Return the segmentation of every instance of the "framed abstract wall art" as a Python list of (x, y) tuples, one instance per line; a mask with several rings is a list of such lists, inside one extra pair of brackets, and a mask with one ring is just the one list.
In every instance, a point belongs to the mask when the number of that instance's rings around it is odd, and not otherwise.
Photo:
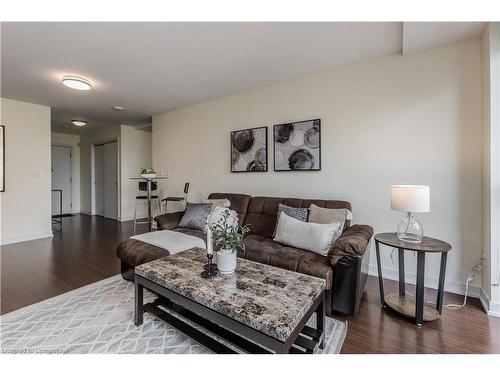
[(274, 171), (317, 171), (321, 170), (321, 123), (320, 119), (274, 125)]
[(253, 128), (234, 131), (231, 132), (230, 141), (231, 139), (231, 172), (267, 172), (268, 168), (267, 127), (256, 127), (258, 128)]

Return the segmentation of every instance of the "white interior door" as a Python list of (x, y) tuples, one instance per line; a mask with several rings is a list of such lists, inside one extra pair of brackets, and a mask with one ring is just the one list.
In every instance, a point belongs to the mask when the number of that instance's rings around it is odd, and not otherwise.
[(105, 188), (104, 181), (104, 145), (95, 145), (94, 148), (94, 179), (95, 195), (94, 193), (95, 201), (95, 215), (104, 216), (104, 192)]
[(118, 215), (118, 150), (116, 142), (104, 144), (104, 215), (106, 218), (117, 219)]
[[(52, 189), (58, 189), (62, 190), (62, 214), (72, 213), (72, 196), (71, 159), (71, 146), (60, 146), (52, 145), (51, 149), (52, 169), (51, 179)], [(60, 192), (52, 192), (52, 215), (58, 215), (60, 212)]]

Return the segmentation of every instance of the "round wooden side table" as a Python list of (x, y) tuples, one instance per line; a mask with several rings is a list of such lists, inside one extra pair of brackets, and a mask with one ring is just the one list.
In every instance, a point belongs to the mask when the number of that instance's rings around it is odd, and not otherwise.
[[(414, 319), (417, 325), (421, 326), (424, 321), (431, 321), (436, 319), (441, 315), (442, 311), (447, 254), (451, 249), (451, 245), (443, 241), (428, 237), (424, 237), (421, 243), (413, 243), (399, 240), (396, 233), (381, 233), (375, 235), (376, 254), (379, 284), (381, 303), (384, 308), (389, 308), (402, 315)], [(384, 294), (384, 290), (379, 247), (380, 243), (390, 247), (398, 249), (399, 285), (399, 294), (394, 293)], [(435, 306), (424, 302), (425, 257), (425, 253), (441, 253), (441, 259), (437, 299)], [(417, 267), (416, 296), (414, 297), (405, 294), (404, 250), (417, 252)]]

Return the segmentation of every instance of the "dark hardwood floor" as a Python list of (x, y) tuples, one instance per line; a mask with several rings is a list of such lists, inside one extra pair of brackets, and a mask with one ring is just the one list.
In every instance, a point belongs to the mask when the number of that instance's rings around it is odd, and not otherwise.
[[(120, 263), (115, 253), (117, 244), (121, 241), (131, 236), (133, 232), (132, 222), (121, 223), (117, 221), (96, 216), (80, 215), (63, 218), (63, 228), (61, 232), (58, 225), (53, 225), (54, 237), (2, 246), (0, 255), (1, 269), (1, 314), (6, 313), (89, 284), (120, 273)], [(137, 225), (138, 232), (146, 230), (147, 225)]]
[[(1, 314), (6, 313), (117, 274), (120, 272), (119, 261), (115, 254), (116, 245), (120, 241), (129, 237), (132, 232), (132, 222), (121, 223), (111, 220), (83, 215), (78, 215), (63, 219), (63, 231), (54, 225), (54, 237), (50, 238), (2, 246), (0, 255), (1, 269)], [(348, 321), (348, 333), (341, 353), (500, 353), (500, 318), (487, 317), (477, 299), (470, 299), (465, 309), (456, 310), (444, 310), (442, 318), (436, 321), (427, 323), (421, 328), (401, 317), (380, 308), (377, 279), (369, 277), (360, 309), (356, 317), (334, 314), (335, 318)], [(462, 303), (462, 296), (446, 293), (444, 303)], [(397, 283), (386, 280), (386, 289), (397, 291)], [(426, 299), (435, 298), (435, 291), (426, 289)], [(406, 288), (412, 293), (412, 285)], [(146, 226), (138, 226), (144, 231)]]

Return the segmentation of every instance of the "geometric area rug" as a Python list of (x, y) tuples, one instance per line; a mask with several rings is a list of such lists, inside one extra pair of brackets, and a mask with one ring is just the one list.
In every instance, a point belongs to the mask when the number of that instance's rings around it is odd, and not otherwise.
[[(107, 353), (114, 354), (151, 353), (160, 354), (189, 353), (194, 354), (211, 353), (210, 349), (202, 345), (163, 321), (148, 313), (144, 313), (144, 323), (137, 328), (133, 322), (134, 284), (122, 279), (121, 274), (109, 278), (0, 316), (0, 353), (27, 353), (31, 354), (42, 353)], [(347, 332), (347, 323), (326, 317), (326, 336), (325, 349), (319, 352), (326, 354), (339, 354)], [(145, 290), (144, 303), (154, 300), (154, 296)]]

